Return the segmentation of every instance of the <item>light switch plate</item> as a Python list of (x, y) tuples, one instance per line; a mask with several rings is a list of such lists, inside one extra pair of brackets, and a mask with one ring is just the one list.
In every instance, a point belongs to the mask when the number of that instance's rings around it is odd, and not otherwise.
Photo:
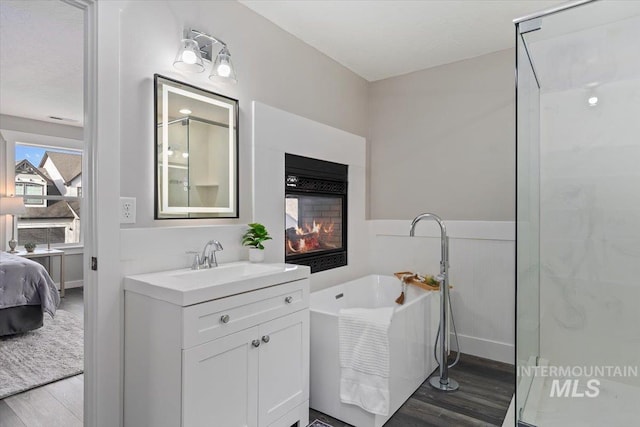
[(136, 221), (136, 198), (130, 197), (120, 197), (120, 224), (134, 224)]

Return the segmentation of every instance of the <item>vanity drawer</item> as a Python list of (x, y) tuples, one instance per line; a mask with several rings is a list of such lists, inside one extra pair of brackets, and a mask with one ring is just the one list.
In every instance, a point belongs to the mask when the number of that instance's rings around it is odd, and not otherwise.
[(184, 328), (182, 348), (186, 349), (253, 326), (260, 323), (309, 307), (309, 278), (295, 281), (233, 296), (203, 303), (183, 308), (183, 322)]

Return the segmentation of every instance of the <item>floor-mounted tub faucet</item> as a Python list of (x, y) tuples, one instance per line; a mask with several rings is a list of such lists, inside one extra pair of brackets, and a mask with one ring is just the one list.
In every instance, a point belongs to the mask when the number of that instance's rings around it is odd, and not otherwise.
[(447, 359), (448, 353), (446, 345), (448, 335), (447, 318), (447, 311), (449, 296), (449, 284), (448, 272), (449, 262), (448, 239), (445, 224), (439, 216), (431, 213), (422, 213), (413, 219), (410, 229), (410, 236), (414, 237), (416, 224), (424, 219), (430, 219), (437, 222), (441, 231), (441, 250), (440, 273), (437, 278), (440, 283), (440, 289), (441, 301), (439, 334), (441, 354), (439, 365), (440, 377), (432, 377), (429, 381), (432, 387), (444, 391), (454, 391), (458, 389), (459, 385), (456, 381), (448, 377), (448, 369), (449, 367)]

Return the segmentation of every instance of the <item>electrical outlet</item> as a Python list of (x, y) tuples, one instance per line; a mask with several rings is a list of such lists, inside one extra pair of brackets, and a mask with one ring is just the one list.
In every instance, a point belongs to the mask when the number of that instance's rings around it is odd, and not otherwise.
[(125, 224), (132, 224), (136, 222), (136, 198), (128, 197), (120, 197), (120, 223)]

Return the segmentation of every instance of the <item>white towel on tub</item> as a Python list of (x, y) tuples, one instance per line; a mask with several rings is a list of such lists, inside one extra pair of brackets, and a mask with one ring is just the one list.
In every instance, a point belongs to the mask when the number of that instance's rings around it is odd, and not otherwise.
[(339, 315), (339, 346), (341, 373), (340, 386), (340, 398), (343, 403), (354, 404), (371, 413), (385, 416), (389, 415), (390, 398), (389, 389), (390, 358), (389, 351), (389, 330), (394, 310), (393, 306), (372, 309), (362, 308), (341, 309)]

